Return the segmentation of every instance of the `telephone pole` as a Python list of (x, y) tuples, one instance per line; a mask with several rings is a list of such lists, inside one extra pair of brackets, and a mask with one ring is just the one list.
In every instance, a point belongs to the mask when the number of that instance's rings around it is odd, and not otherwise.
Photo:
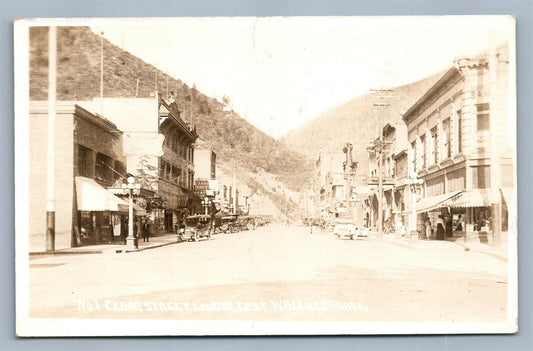
[(374, 106), (378, 107), (379, 111), (379, 139), (378, 144), (374, 146), (377, 147), (378, 175), (378, 238), (381, 239), (383, 238), (383, 174), (382, 170), (383, 156), (383, 112), (390, 104), (385, 100), (394, 97), (387, 94), (393, 91), (393, 89), (383, 88), (378, 89), (372, 89), (370, 90), (376, 93), (375, 97), (379, 100), (373, 103)]
[(55, 133), (56, 111), (56, 100), (57, 46), (56, 26), (49, 26), (49, 39), (48, 94), (48, 119), (47, 162), (46, 214), (46, 252), (55, 251)]

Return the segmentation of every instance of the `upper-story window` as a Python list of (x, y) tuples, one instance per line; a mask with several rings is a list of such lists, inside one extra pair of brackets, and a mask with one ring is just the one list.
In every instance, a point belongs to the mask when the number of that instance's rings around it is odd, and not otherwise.
[(96, 154), (95, 174), (96, 178), (101, 180), (108, 181), (113, 181), (113, 176), (112, 167), (113, 161), (110, 157), (100, 153)]
[(411, 171), (417, 171), (417, 160), (416, 145), (416, 141), (415, 141), (411, 143), (411, 149), (410, 147), (411, 155)]
[(430, 132), (431, 136), (431, 145), (430, 143), (431, 154), (430, 161), (431, 159), (431, 164), (435, 164), (438, 163), (438, 144), (437, 131), (437, 127), (433, 127)]
[(477, 107), (477, 130), (480, 131), (488, 130), (490, 125), (489, 124), (489, 105), (488, 103), (484, 103), (482, 104), (478, 104)]
[(451, 130), (450, 125), (450, 118), (448, 118), (442, 122), (442, 147), (441, 154), (443, 159), (450, 158), (451, 156), (451, 145), (450, 134)]
[(86, 177), (90, 177), (90, 172), (89, 168), (90, 166), (88, 162), (89, 160), (89, 155), (90, 149), (84, 147), (80, 145), (78, 149), (78, 175), (81, 176)]
[(427, 167), (426, 159), (427, 157), (426, 153), (427, 153), (426, 143), (426, 139), (425, 135), (421, 135), (420, 138), (421, 154), (420, 152), (421, 160), (421, 168), (424, 169)]
[(457, 112), (457, 151), (458, 153), (462, 153), (462, 112), (463, 111), (459, 110)]

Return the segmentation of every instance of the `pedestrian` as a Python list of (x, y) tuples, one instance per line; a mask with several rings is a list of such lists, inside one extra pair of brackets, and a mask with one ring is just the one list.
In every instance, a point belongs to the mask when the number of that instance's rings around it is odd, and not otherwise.
[(460, 216), (459, 214), (458, 219), (458, 223), (455, 230), (460, 232), (464, 231), (464, 221), (461, 214)]
[(447, 214), (445, 218), (445, 227), (446, 237), (452, 237), (453, 235), (453, 225), (452, 218), (450, 214)]
[(430, 216), (426, 217), (425, 225), (425, 229), (426, 239), (432, 239), (432, 227), (431, 222), (429, 217)]
[(142, 229), (142, 233), (143, 241), (145, 242), (149, 242), (150, 230), (150, 223), (148, 218), (145, 219)]
[(436, 221), (437, 231), (437, 240), (444, 240), (445, 226), (442, 216), (443, 215), (438, 215), (438, 217)]

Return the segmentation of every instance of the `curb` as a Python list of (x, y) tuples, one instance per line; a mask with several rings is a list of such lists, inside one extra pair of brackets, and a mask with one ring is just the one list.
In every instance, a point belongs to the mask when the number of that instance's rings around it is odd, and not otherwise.
[(129, 249), (120, 249), (113, 250), (111, 251), (115, 251), (115, 253), (127, 253), (138, 252), (155, 248), (166, 246), (174, 244), (180, 243), (180, 242), (176, 240), (171, 242), (163, 243), (158, 244), (140, 248), (131, 250)]
[(486, 251), (474, 249), (472, 249), (466, 244), (461, 243), (454, 241), (449, 241), (451, 242), (461, 247), (462, 247), (467, 251), (485, 254), (491, 256), (500, 260), (506, 262), (508, 261), (507, 257), (494, 253)]

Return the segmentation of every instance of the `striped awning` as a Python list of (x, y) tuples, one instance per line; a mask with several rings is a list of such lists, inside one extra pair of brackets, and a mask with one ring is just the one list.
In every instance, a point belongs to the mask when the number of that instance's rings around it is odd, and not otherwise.
[(490, 194), (488, 189), (472, 189), (474, 190), (469, 190), (462, 193), (458, 196), (447, 200), (447, 201), (442, 202), (440, 207), (462, 208), (473, 207), (483, 207), (490, 206)]
[(446, 201), (455, 197), (463, 191), (455, 191), (439, 195), (428, 197), (423, 198), (417, 202), (416, 207), (416, 212), (426, 212), (434, 210), (438, 208), (443, 207), (441, 204)]

